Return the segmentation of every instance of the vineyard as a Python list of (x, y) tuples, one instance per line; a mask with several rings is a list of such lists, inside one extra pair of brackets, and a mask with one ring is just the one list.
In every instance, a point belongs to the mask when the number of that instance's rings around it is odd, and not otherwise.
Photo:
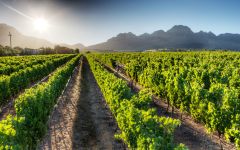
[(133, 53), (101, 54), (96, 54), (94, 57), (103, 63), (107, 64), (113, 68), (120, 69), (130, 78), (135, 82), (137, 82), (147, 88), (153, 93), (160, 97), (164, 98), (169, 107), (172, 106), (172, 113), (176, 107), (178, 109), (183, 113), (188, 113), (196, 121), (204, 124), (209, 132), (217, 132), (219, 137), (224, 136), (228, 141), (235, 142), (236, 146), (240, 147), (240, 68), (240, 57), (239, 53), (225, 52), (201, 52), (189, 53)]
[[(1, 109), (0, 120), (0, 149), (143, 149), (162, 150), (209, 149), (240, 149), (240, 54), (236, 52), (131, 52), (119, 53), (93, 53), (74, 55), (59, 54), (55, 55), (0, 57), (0, 103)], [(188, 125), (185, 118), (188, 118), (193, 126)], [(197, 132), (201, 126), (202, 132)]]
[[(16, 113), (12, 114), (9, 114), (5, 119), (1, 120), (0, 127), (0, 139), (1, 149), (31, 149), (35, 148), (37, 140), (43, 136), (46, 129), (46, 124), (49, 114), (65, 86), (72, 72), (79, 60), (79, 56), (67, 55), (60, 56), (55, 56), (45, 57), (43, 62), (36, 65), (33, 64), (26, 68), (15, 72), (7, 76), (2, 75), (1, 80), (1, 98), (5, 99), (15, 94), (20, 90), (28, 86), (32, 82), (40, 78), (54, 70), (58, 66), (67, 62), (66, 64), (56, 70), (49, 78), (47, 82), (41, 83), (35, 86), (24, 91), (15, 101), (14, 108)], [(14, 58), (9, 60), (4, 57), (2, 63), (9, 63), (11, 67), (16, 68), (16, 64), (10, 62), (18, 62), (24, 66), (28, 59), (38, 60), (43, 59), (38, 56), (35, 58)], [(4, 99), (2, 102), (5, 103)]]

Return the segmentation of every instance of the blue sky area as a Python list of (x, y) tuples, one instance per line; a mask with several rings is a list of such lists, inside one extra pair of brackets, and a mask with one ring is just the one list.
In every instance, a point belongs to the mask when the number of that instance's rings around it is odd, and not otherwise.
[[(195, 33), (201, 30), (206, 31), (211, 31), (216, 34), (225, 33), (240, 33), (240, 1), (238, 0), (107, 0), (79, 0), (77, 1), (65, 0), (0, 0), (0, 23), (5, 23), (13, 26), (24, 34), (44, 38), (53, 42), (60, 43), (67, 43), (71, 44), (78, 43), (82, 43), (85, 45), (90, 45), (105, 41), (109, 38), (115, 36), (119, 33), (124, 32), (132, 32), (138, 35), (146, 32), (151, 33), (157, 30), (168, 30), (175, 25), (185, 25), (190, 27)], [(25, 14), (34, 18), (43, 17), (48, 21), (50, 26), (49, 29), (44, 32), (40, 33), (34, 30), (31, 19), (30, 20), (13, 10), (6, 7), (3, 3)]]

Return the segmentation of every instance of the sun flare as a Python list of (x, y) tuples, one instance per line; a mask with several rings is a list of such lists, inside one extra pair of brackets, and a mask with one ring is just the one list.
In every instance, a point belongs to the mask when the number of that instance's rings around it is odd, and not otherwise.
[(48, 21), (46, 19), (42, 18), (38, 18), (34, 20), (34, 26), (35, 30), (42, 32), (43, 31), (47, 30), (47, 29), (49, 26)]

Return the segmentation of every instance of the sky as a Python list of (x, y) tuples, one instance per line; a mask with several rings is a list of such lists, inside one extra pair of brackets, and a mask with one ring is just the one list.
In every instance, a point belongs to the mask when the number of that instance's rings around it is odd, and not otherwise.
[[(145, 33), (151, 33), (157, 30), (168, 30), (175, 25), (185, 25), (190, 27), (195, 32), (199, 32), (200, 30), (208, 32), (211, 31), (217, 35), (223, 33), (240, 33), (240, 8), (239, 10), (240, 0), (0, 0), (0, 23), (5, 23), (14, 27), (23, 34), (40, 38), (43, 38), (55, 43), (63, 43), (72, 44), (81, 43), (87, 46), (103, 42), (112, 37), (124, 32), (131, 32), (137, 35)], [(35, 25), (38, 18), (44, 19), (48, 25), (46, 29), (42, 31), (37, 30)]]

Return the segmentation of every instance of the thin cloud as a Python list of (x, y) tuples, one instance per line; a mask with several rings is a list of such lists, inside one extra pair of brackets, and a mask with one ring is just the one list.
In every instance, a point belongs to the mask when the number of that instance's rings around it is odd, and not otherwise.
[(34, 20), (33, 17), (27, 15), (20, 11), (5, 3), (0, 1), (1, 4), (5, 7), (11, 10), (24, 17), (30, 20)]

